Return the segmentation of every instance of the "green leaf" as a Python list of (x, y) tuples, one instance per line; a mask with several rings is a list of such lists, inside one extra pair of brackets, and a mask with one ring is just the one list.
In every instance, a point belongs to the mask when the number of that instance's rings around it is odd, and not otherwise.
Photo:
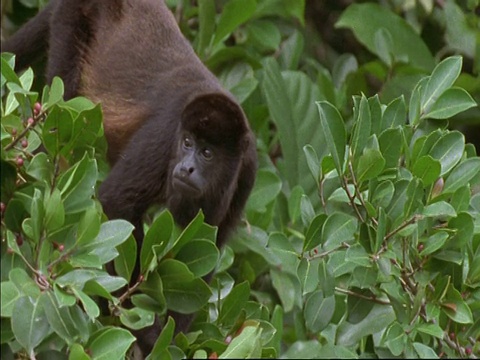
[(248, 199), (246, 207), (247, 211), (251, 211), (254, 210), (260, 212), (266, 212), (266, 206), (272, 202), (277, 197), (281, 190), (282, 182), (280, 178), (274, 172), (262, 169), (260, 169), (257, 174), (254, 187)]
[(93, 334), (86, 347), (90, 349), (91, 355), (93, 359), (100, 360), (123, 359), (131, 344), (135, 341), (135, 337), (127, 330), (117, 327), (106, 326), (100, 329)]
[(422, 112), (428, 112), (433, 103), (435, 103), (441, 94), (446, 90), (452, 86), (460, 74), (462, 66), (462, 56), (451, 56), (453, 57), (446, 58), (435, 67), (427, 83), (422, 97), (421, 104)]
[(21, 83), (19, 78), (13, 69), (9, 64), (7, 60), (2, 55), (1, 62), (1, 71), (2, 77), (4, 77), (8, 82), (12, 82), (20, 86), (21, 86)]
[(185, 264), (173, 259), (168, 259), (161, 262), (157, 269), (162, 279), (164, 289), (164, 293), (167, 303), (168, 308), (174, 311), (184, 314), (188, 314), (197, 311), (208, 302), (208, 300), (211, 295), (211, 291), (207, 284), (201, 279), (195, 279), (193, 275)]
[(186, 226), (178, 237), (173, 243), (170, 251), (168, 245), (159, 254), (158, 250), (162, 247), (155, 249), (157, 257), (161, 257), (169, 251), (174, 255), (175, 255), (182, 249), (184, 245), (195, 239), (201, 239), (210, 241), (211, 243), (215, 243), (217, 238), (217, 228), (208, 224), (204, 222), (204, 216), (203, 211), (200, 210), (193, 220)]
[(314, 333), (320, 332), (326, 328), (329, 324), (333, 316), (335, 309), (335, 296), (333, 295), (326, 297), (324, 297), (323, 291), (318, 290), (307, 296), (304, 309), (304, 316), (306, 320), (306, 325), (309, 330)]
[(377, 230), (374, 244), (372, 247), (373, 252), (376, 253), (380, 250), (382, 244), (387, 233), (387, 216), (384, 208), (383, 207), (379, 207), (378, 212), (378, 217), (377, 222), (378, 220)]
[(457, 215), (453, 207), (448, 203), (444, 201), (440, 201), (432, 204), (425, 207), (422, 213), (422, 215), (426, 216), (427, 217), (456, 217)]
[(351, 346), (355, 345), (361, 339), (369, 335), (374, 334), (388, 327), (396, 318), (393, 308), (389, 306), (375, 304), (367, 316), (361, 321), (355, 324), (352, 324), (348, 322), (344, 322), (339, 325), (337, 332), (337, 341), (338, 345)]
[(444, 91), (423, 116), (422, 114), (422, 118), (441, 119), (447, 119), (459, 113), (469, 109), (477, 105), (473, 99), (470, 94), (463, 89), (454, 87)]
[[(152, 270), (157, 262), (156, 255), (160, 256), (167, 247), (170, 241), (174, 227), (174, 222), (171, 213), (167, 211), (162, 211), (152, 224), (145, 235), (140, 254), (140, 270), (143, 275), (148, 270)], [(157, 246), (154, 253), (153, 246)]]
[(121, 323), (131, 329), (137, 330), (153, 325), (155, 320), (155, 316), (154, 312), (136, 307), (131, 309), (121, 309), (120, 318)]
[(62, 79), (61, 79), (57, 76), (55, 76), (52, 81), (48, 98), (48, 100), (47, 104), (43, 104), (44, 108), (47, 109), (62, 100), (64, 93), (64, 85)]
[(77, 334), (77, 328), (78, 324), (76, 324), (69, 310), (71, 308), (62, 307), (60, 308), (52, 292), (45, 292), (41, 295), (40, 299), (49, 323), (53, 330), (64, 340), (69, 344), (73, 343), (75, 338)]
[(43, 230), (43, 225), (45, 213), (43, 199), (43, 194), (39, 189), (35, 189), (31, 204), (30, 212), (31, 216), (29, 225), (31, 226), (32, 234), (27, 234), (30, 238), (36, 242), (40, 241), (40, 237)]
[(79, 221), (77, 231), (76, 238), (76, 245), (80, 247), (92, 243), (96, 238), (100, 230), (100, 215), (96, 207), (92, 206), (87, 208), (82, 216)]
[(65, 218), (65, 213), (61, 197), (60, 191), (56, 188), (50, 192), (46, 192), (45, 195), (44, 205), (45, 207), (45, 219), (44, 219), (46, 231), (49, 233), (59, 228), (64, 224)]
[(407, 343), (408, 343), (408, 339), (404, 329), (402, 327), (398, 322), (394, 322), (389, 328), (386, 333), (384, 337), (385, 344), (394, 356), (400, 356), (403, 352)]
[(375, 37), (374, 41), (376, 52), (381, 60), (389, 67), (392, 67), (394, 60), (393, 56), (394, 50), (394, 46), (392, 37), (390, 33), (384, 28), (379, 28), (375, 33)]
[(323, 226), (322, 232), (322, 236), (323, 248), (327, 251), (331, 250), (339, 246), (344, 242), (349, 242), (354, 239), (354, 235), (357, 229), (357, 220), (353, 217), (344, 213), (334, 213), (328, 217)]
[(390, 102), (384, 111), (382, 117), (382, 125), (377, 133), (381, 133), (384, 130), (390, 128), (394, 128), (398, 126), (402, 126), (406, 124), (407, 115), (406, 108), (405, 100), (403, 94), (397, 98)]
[(130, 282), (132, 274), (136, 264), (137, 256), (137, 243), (135, 239), (132, 235), (124, 242), (117, 247), (119, 254), (114, 260), (115, 272), (120, 276), (124, 278), (129, 282)]
[(382, 154), (379, 150), (371, 149), (366, 149), (359, 159), (357, 168), (355, 170), (358, 183), (360, 184), (365, 181), (369, 180), (378, 176), (383, 170), (385, 166), (386, 162)]
[(358, 108), (359, 109), (355, 108), (355, 114), (353, 131), (351, 143), (350, 147), (355, 160), (359, 158), (363, 151), (370, 135), (371, 130), (371, 126), (372, 120), (367, 98), (362, 93), (362, 96), (359, 104), (357, 104)]
[(313, 177), (317, 185), (319, 187), (319, 183), (321, 174), (320, 162), (318, 158), (317, 154), (314, 148), (309, 144), (305, 146), (304, 145), (303, 149), (305, 156), (306, 157), (308, 166)]
[(322, 290), (324, 296), (327, 298), (334, 295), (335, 285), (334, 277), (330, 265), (323, 259), (319, 261), (318, 268), (318, 284), (320, 284), (319, 290)]
[(424, 185), (427, 186), (432, 184), (439, 178), (441, 171), (441, 165), (439, 161), (433, 158), (429, 155), (424, 155), (417, 160), (414, 164), (412, 170), (411, 170), (413, 175), (421, 179)]
[(147, 356), (146, 360), (162, 359), (165, 358), (165, 354), (168, 353), (168, 346), (172, 341), (174, 333), (175, 325), (173, 318), (169, 316), (167, 321), (156, 341), (153, 348), (151, 354)]
[(302, 289), (304, 294), (312, 292), (317, 289), (319, 282), (318, 269), (320, 261), (318, 260), (314, 260), (310, 261), (305, 258), (301, 258), (299, 265), (298, 263), (297, 274), (298, 278), (301, 283)]
[(391, 35), (394, 46), (390, 49), (397, 61), (402, 60), (407, 61), (413, 65), (429, 71), (433, 68), (434, 60), (427, 46), (411, 26), (403, 19), (387, 8), (373, 3), (366, 3), (362, 4), (352, 4), (343, 12), (340, 18), (335, 25), (338, 28), (348, 28), (352, 30), (357, 39), (373, 53), (381, 57), (377, 50), (375, 39), (375, 33), (382, 28)]
[(476, 157), (474, 158), (470, 158), (462, 162), (457, 166), (453, 170), (449, 175), (445, 181), (443, 192), (445, 193), (454, 192), (463, 186), (468, 184), (480, 171), (480, 158)]
[(382, 132), (378, 138), (380, 149), (381, 154), (385, 160), (385, 169), (393, 168), (397, 169), (399, 164), (403, 147), (401, 145), (403, 141), (403, 135), (402, 131), (400, 127), (390, 128)]
[[(102, 118), (102, 111), (100, 105), (98, 104), (94, 108), (81, 111), (74, 120), (72, 132), (72, 136), (68, 144), (61, 149), (61, 154), (67, 157), (77, 148), (93, 146), (101, 135), (103, 135)], [(96, 150), (100, 151), (98, 144)]]
[(321, 102), (316, 102), (320, 116), (320, 125), (326, 141), (328, 149), (333, 158), (337, 171), (339, 175), (343, 174), (345, 156), (346, 140), (346, 131), (343, 119), (337, 109), (328, 102), (323, 101)]
[(87, 295), (82, 291), (73, 287), (72, 286), (71, 290), (80, 301), (86, 314), (87, 314), (91, 321), (94, 321), (100, 314), (100, 310), (96, 303)]
[(202, 58), (206, 50), (210, 44), (212, 39), (215, 27), (215, 4), (214, 0), (201, 0), (198, 4), (199, 28), (197, 50), (197, 52), (201, 58)]
[(463, 299), (462, 296), (458, 290), (454, 288), (453, 284), (450, 284), (447, 292), (446, 297), (442, 303), (442, 309), (444, 313), (454, 321), (461, 324), (469, 324), (473, 323), (473, 317), (471, 309)]
[(424, 245), (424, 248), (420, 253), (421, 256), (429, 255), (442, 248), (449, 236), (448, 232), (442, 231), (438, 231), (440, 232), (437, 232), (433, 235), (422, 241)]
[(288, 312), (292, 310), (295, 304), (296, 304), (300, 301), (301, 293), (300, 284), (297, 276), (280, 271), (274, 268), (270, 268), (270, 274), (272, 278), (272, 282), (273, 286), (277, 292), (282, 304), (282, 306), (285, 312)]
[(220, 42), (239, 26), (251, 18), (256, 8), (256, 0), (232, 0), (227, 3), (224, 7), (219, 20), (214, 39), (213, 44), (214, 46)]
[(452, 131), (441, 137), (433, 146), (429, 154), (435, 159), (439, 160), (441, 165), (441, 172), (440, 176), (442, 176), (451, 170), (460, 160), (463, 154), (465, 143), (464, 135), (457, 131)]
[(226, 349), (219, 357), (219, 359), (229, 359), (252, 358), (259, 358), (261, 354), (261, 346), (260, 339), (262, 331), (262, 328), (258, 326), (246, 326), (242, 331), (240, 335), (233, 339)]
[(61, 192), (66, 216), (68, 214), (81, 212), (93, 204), (93, 200), (91, 199), (95, 192), (95, 186), (98, 174), (96, 160), (90, 159), (87, 153), (85, 153), (84, 157), (72, 167), (59, 177), (58, 184), (58, 188)]
[(427, 84), (429, 77), (424, 77), (417, 83), (411, 94), (409, 105), (408, 119), (410, 124), (414, 125), (418, 124), (421, 118), (421, 104), (422, 94), (424, 93), (426, 84)]
[(346, 261), (359, 265), (363, 267), (371, 267), (372, 263), (371, 264), (370, 256), (362, 245), (358, 244), (354, 244), (348, 248), (346, 252), (345, 261)]
[(421, 343), (415, 342), (412, 344), (420, 359), (438, 359), (439, 357), (435, 351), (430, 347)]
[(439, 339), (443, 339), (444, 334), (444, 330), (437, 324), (420, 324), (414, 328), (416, 329), (416, 330), (422, 333), (433, 336)]
[(11, 324), (13, 332), (17, 341), (27, 350), (27, 353), (33, 355), (34, 350), (49, 333), (50, 327), (45, 314), (43, 307), (40, 303), (39, 299), (32, 299), (28, 297), (21, 297), (16, 302), (13, 310), (14, 316), (12, 316)]
[(390, 203), (393, 197), (395, 190), (395, 188), (393, 184), (390, 180), (386, 180), (379, 183), (375, 189), (370, 200), (371, 203), (376, 206), (386, 208)]
[(65, 109), (58, 106), (53, 106), (50, 110), (44, 124), (42, 133), (44, 146), (51, 155), (55, 156), (61, 152), (62, 148), (66, 146), (72, 138), (73, 126), (73, 117), (71, 113)]
[(282, 39), (280, 31), (278, 27), (274, 22), (266, 20), (256, 20), (249, 23), (246, 27), (247, 32), (248, 36), (248, 41), (262, 52), (269, 52), (277, 50), (280, 46), (280, 43)]
[(89, 360), (91, 359), (89, 355), (88, 356), (85, 350), (80, 344), (73, 344), (69, 349), (69, 355), (68, 360)]
[(464, 10), (460, 5), (452, 1), (446, 1), (444, 9), (444, 18), (449, 20), (445, 24), (446, 29), (445, 38), (448, 47), (454, 52), (461, 53), (472, 59), (476, 57), (475, 53), (478, 27), (475, 26), (475, 22), (471, 22), (470, 12)]
[(13, 282), (9, 281), (1, 282), (1, 289), (0, 287), (1, 295), (1, 313), (0, 313), (2, 317), (11, 317), (15, 303), (17, 302), (17, 300), (24, 296), (18, 289)]
[(315, 211), (309, 197), (308, 197), (304, 194), (302, 194), (300, 201), (300, 214), (302, 222), (305, 226), (306, 226), (311, 223), (311, 222), (315, 216)]
[(116, 247), (128, 239), (134, 228), (134, 226), (125, 220), (116, 219), (118, 220), (111, 220), (102, 224), (99, 233), (93, 242), (81, 247), (81, 251), (84, 253), (90, 253), (99, 257), (102, 264), (114, 259), (118, 254)]
[[(316, 340), (310, 340), (306, 341), (304, 340), (300, 340), (293, 343), (288, 350), (284, 353), (282, 357), (288, 359), (316, 359), (325, 356), (326, 358), (330, 357), (325, 352), (326, 345), (322, 345)], [(338, 356), (331, 356), (332, 359)], [(341, 356), (337, 357), (341, 359)]]
[(196, 277), (201, 277), (206, 275), (214, 269), (219, 257), (219, 251), (215, 244), (208, 240), (198, 239), (200, 240), (194, 240), (183, 246), (177, 255), (176, 259), (186, 264), (192, 273), (194, 273)]
[(303, 146), (310, 144), (317, 152), (320, 159), (326, 152), (323, 133), (318, 125), (318, 111), (315, 106), (315, 101), (322, 98), (318, 86), (305, 74), (298, 71), (287, 71), (281, 72), (278, 63), (273, 59), (269, 58), (263, 64), (265, 73), (261, 88), (267, 102), (269, 113), (276, 126), (277, 134), (282, 150), (282, 159), (280, 170), (283, 176), (292, 188), (297, 185), (301, 186), (309, 197), (318, 201), (317, 192), (318, 187), (314, 179), (309, 176), (304, 176), (309, 170), (306, 158), (303, 154)]
[(321, 231), (324, 223), (327, 218), (326, 214), (318, 214), (311, 222), (308, 228), (305, 238), (303, 249), (303, 251), (309, 251), (321, 244)]
[(160, 306), (162, 309), (166, 306), (166, 302), (165, 297), (163, 293), (163, 283), (161, 278), (158, 272), (153, 272), (148, 276), (147, 280), (142, 283), (139, 288), (143, 294), (147, 295), (153, 299), (157, 302), (156, 306)]
[(38, 180), (50, 184), (52, 178), (54, 173), (54, 166), (48, 157), (46, 153), (42, 152), (36, 154), (33, 158), (28, 165), (26, 169), (26, 173)]
[(250, 287), (247, 281), (245, 281), (235, 286), (232, 290), (227, 296), (222, 304), (217, 321), (221, 324), (233, 324), (240, 313), (245, 306), (250, 296)]
[(276, 232), (271, 232), (268, 242), (268, 248), (280, 259), (282, 266), (282, 270), (290, 273), (291, 274), (296, 274), (296, 270), (298, 265), (298, 255), (295, 249), (292, 245), (288, 238), (282, 233)]
[(38, 285), (26, 271), (18, 267), (13, 269), (9, 272), (8, 276), (10, 280), (17, 288), (23, 294), (28, 296), (32, 298), (36, 298), (40, 296), (41, 292)]

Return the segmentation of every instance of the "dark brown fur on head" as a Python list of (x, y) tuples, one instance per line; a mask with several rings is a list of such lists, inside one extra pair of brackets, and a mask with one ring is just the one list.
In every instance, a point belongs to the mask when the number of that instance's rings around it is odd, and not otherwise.
[(219, 93), (202, 95), (197, 97), (188, 104), (182, 115), (182, 129), (190, 132), (194, 134), (199, 138), (204, 140), (214, 145), (227, 149), (229, 152), (236, 153), (240, 152), (244, 146), (243, 139), (248, 130), (245, 116), (241, 108), (229, 97), (223, 94)]

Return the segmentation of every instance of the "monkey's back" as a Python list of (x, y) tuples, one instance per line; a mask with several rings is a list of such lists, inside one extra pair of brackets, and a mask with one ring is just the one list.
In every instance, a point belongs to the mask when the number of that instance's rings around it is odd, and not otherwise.
[(206, 68), (195, 54), (191, 46), (181, 33), (171, 12), (161, 0), (128, 0), (123, 3), (123, 7), (119, 16), (113, 16), (111, 10), (100, 4), (94, 26), (96, 26), (95, 37), (84, 54), (82, 65), (82, 73), (80, 93), (103, 105), (105, 133), (109, 144), (109, 159), (114, 161), (132, 135), (145, 120), (153, 117), (160, 118), (164, 121), (174, 121), (179, 120), (185, 104), (197, 94), (208, 92), (223, 91), (217, 79)]

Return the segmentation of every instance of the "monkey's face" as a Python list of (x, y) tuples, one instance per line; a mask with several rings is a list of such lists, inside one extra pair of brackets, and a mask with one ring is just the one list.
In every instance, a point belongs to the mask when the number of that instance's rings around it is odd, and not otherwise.
[(192, 134), (185, 132), (181, 137), (177, 150), (176, 163), (173, 169), (172, 183), (173, 189), (185, 196), (196, 198), (205, 194), (215, 181), (216, 176), (215, 172), (216, 163), (219, 159), (218, 148), (200, 139), (198, 139)]

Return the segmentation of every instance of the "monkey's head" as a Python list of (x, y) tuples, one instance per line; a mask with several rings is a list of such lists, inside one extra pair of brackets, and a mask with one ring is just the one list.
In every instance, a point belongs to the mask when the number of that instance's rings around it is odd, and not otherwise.
[(221, 93), (214, 93), (197, 97), (188, 104), (183, 112), (172, 176), (172, 185), (175, 190), (186, 196), (197, 198), (216, 191), (222, 192), (237, 180), (237, 175), (241, 164), (242, 156), (249, 143), (249, 128), (244, 114), (239, 105), (228, 96)]

